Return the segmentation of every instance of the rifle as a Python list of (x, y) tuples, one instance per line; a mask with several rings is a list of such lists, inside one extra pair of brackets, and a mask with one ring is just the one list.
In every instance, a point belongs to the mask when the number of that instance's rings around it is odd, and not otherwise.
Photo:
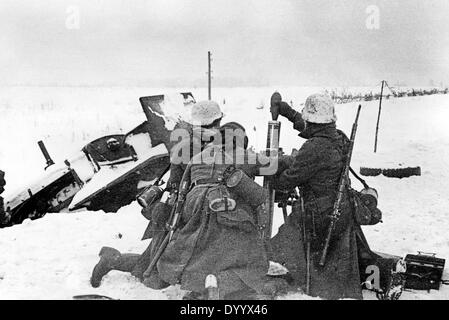
[(357, 129), (358, 121), (361, 109), (361, 105), (359, 105), (357, 111), (356, 117), (352, 129), (348, 150), (348, 152), (340, 179), (339, 181), (337, 197), (334, 203), (333, 210), (331, 216), (331, 220), (328, 229), (324, 247), (322, 253), (319, 263), (320, 266), (324, 266), (325, 264), (327, 253), (334, 228), (341, 214), (340, 210), (340, 206), (342, 201), (343, 195), (348, 182), (348, 174), (350, 166), (350, 162), (352, 157), (352, 153)]
[(150, 276), (152, 271), (162, 255), (171, 239), (178, 226), (181, 215), (187, 194), (189, 190), (190, 184), (186, 179), (186, 175), (190, 170), (190, 165), (188, 165), (182, 179), (178, 193), (174, 201), (174, 205), (170, 217), (171, 217), (170, 222), (168, 225), (168, 231), (145, 272), (144, 273), (145, 278)]

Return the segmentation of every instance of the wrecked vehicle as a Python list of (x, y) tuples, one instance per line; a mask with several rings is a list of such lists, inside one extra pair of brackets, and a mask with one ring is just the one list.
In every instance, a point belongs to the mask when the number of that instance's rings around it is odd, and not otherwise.
[(172, 110), (180, 110), (187, 109), (196, 102), (193, 96), (190, 92), (168, 96), (164, 95), (141, 97), (139, 100), (147, 119), (135, 128), (126, 134), (113, 134), (101, 137), (92, 141), (86, 145), (75, 155), (62, 163), (55, 164), (48, 153), (42, 141), (38, 142), (47, 164), (45, 174), (19, 191), (4, 199), (4, 214), (0, 218), (0, 228), (22, 223), (26, 219), (38, 219), (49, 213), (75, 210), (84, 208), (88, 210), (102, 210), (106, 212), (116, 212), (122, 207), (131, 203), (139, 192), (164, 172), (168, 167), (170, 162), (169, 151), (172, 144), (170, 140), (170, 123), (176, 123), (178, 119), (165, 115), (162, 111), (161, 104), (172, 104)]

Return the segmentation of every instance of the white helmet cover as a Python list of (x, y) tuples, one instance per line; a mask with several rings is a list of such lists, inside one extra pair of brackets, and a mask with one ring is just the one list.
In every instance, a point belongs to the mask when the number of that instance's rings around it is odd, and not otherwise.
[(305, 105), (301, 113), (304, 120), (313, 123), (323, 123), (321, 124), (336, 122), (337, 118), (335, 112), (334, 102), (332, 100), (329, 95), (325, 94), (317, 93), (309, 96), (306, 100)]
[(215, 101), (209, 100), (201, 101), (196, 103), (192, 106), (191, 115), (189, 122), (195, 125), (206, 126), (211, 124), (215, 121), (223, 117), (223, 114), (219, 106)]

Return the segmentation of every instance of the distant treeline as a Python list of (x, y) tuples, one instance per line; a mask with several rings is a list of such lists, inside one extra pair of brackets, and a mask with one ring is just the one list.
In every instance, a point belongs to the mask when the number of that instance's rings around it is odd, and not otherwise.
[[(384, 92), (382, 97), (388, 99), (392, 97), (397, 98), (403, 97), (420, 96), (439, 94), (449, 94), (449, 88), (442, 89), (440, 88), (425, 89), (405, 88), (394, 88), (387, 87), (390, 89), (388, 93)], [(381, 95), (380, 92), (376, 93), (371, 92), (367, 93), (351, 93), (347, 92), (339, 93), (333, 90), (329, 93), (336, 104), (340, 104), (347, 103), (355, 101), (368, 101), (379, 100)]]

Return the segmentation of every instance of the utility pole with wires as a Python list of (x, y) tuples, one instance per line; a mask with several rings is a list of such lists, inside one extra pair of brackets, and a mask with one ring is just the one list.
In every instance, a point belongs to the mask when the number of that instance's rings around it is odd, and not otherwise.
[(375, 137), (374, 152), (375, 154), (377, 151), (377, 147), (378, 135), (380, 118), (381, 112), (381, 107), (382, 103), (383, 91), (385, 82), (386, 81), (382, 80), (381, 89), (381, 91), (379, 103), (378, 117), (377, 120)]
[(212, 52), (208, 51), (208, 70), (207, 75), (208, 73), (208, 99), (210, 100), (212, 99), (211, 90), (211, 81), (212, 77), (211, 62), (211, 53)]

